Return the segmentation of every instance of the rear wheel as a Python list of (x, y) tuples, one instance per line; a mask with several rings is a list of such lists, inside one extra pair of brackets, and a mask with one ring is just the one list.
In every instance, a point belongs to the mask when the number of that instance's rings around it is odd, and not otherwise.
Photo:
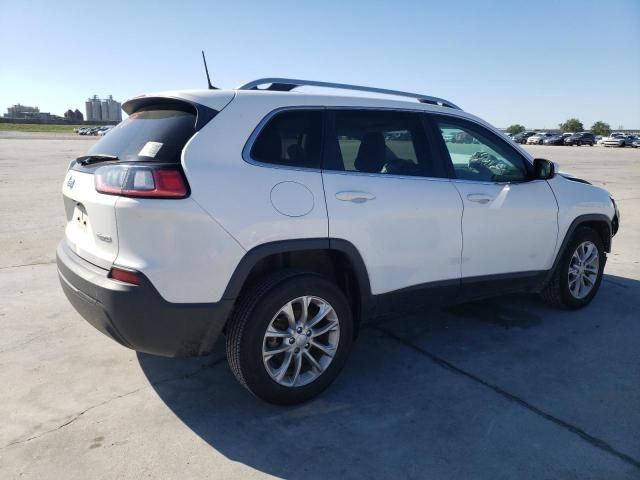
[(575, 309), (585, 306), (591, 301), (598, 291), (602, 278), (606, 257), (602, 240), (596, 231), (587, 227), (581, 227), (576, 231), (566, 247), (550, 281), (541, 293), (542, 299), (547, 303), (556, 307)]
[(311, 399), (328, 387), (342, 369), (349, 353), (353, 336), (353, 324), (349, 303), (339, 288), (324, 278), (312, 273), (295, 272), (287, 274), (277, 274), (266, 278), (243, 295), (229, 326), (226, 344), (227, 357), (233, 373), (241, 384), (255, 395), (268, 402), (278, 404), (295, 404)]

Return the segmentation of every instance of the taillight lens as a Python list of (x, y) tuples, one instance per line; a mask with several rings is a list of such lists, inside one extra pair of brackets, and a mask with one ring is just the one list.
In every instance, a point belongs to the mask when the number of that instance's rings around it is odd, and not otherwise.
[(188, 196), (188, 186), (180, 168), (176, 166), (128, 165), (109, 165), (98, 168), (94, 173), (95, 189), (101, 193), (132, 197), (155, 198), (183, 198)]

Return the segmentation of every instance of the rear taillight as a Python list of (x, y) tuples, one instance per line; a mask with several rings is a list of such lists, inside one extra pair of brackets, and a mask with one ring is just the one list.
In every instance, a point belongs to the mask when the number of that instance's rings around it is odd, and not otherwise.
[(158, 198), (183, 198), (188, 196), (188, 186), (180, 168), (176, 166), (128, 165), (109, 165), (98, 168), (94, 174), (96, 190), (101, 193), (133, 197)]
[(118, 267), (112, 267), (109, 273), (109, 277), (115, 280), (135, 285), (140, 285), (140, 278), (139, 273), (135, 271), (123, 269)]

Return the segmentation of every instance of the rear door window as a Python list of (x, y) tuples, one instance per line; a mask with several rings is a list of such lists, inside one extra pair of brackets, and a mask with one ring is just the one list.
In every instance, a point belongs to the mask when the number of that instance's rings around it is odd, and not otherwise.
[(87, 155), (115, 155), (122, 161), (137, 161), (171, 163), (179, 163), (183, 148), (196, 131), (196, 113), (189, 105), (171, 104), (157, 104), (143, 107), (128, 117), (109, 132), (88, 151)]
[(378, 174), (416, 176), (430, 177), (435, 176), (433, 165), (429, 156), (423, 126), (419, 114), (410, 112), (377, 110), (352, 110), (342, 109), (334, 111), (334, 128), (329, 141), (334, 150), (325, 163), (325, 169)]

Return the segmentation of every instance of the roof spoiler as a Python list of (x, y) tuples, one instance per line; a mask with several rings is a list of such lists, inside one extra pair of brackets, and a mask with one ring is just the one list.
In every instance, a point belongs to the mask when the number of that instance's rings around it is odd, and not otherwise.
[(169, 97), (146, 96), (142, 95), (125, 101), (122, 106), (123, 111), (129, 115), (133, 114), (142, 108), (154, 105), (163, 107), (189, 111), (196, 114), (195, 130), (198, 131), (212, 119), (219, 112), (204, 105), (181, 98)]

